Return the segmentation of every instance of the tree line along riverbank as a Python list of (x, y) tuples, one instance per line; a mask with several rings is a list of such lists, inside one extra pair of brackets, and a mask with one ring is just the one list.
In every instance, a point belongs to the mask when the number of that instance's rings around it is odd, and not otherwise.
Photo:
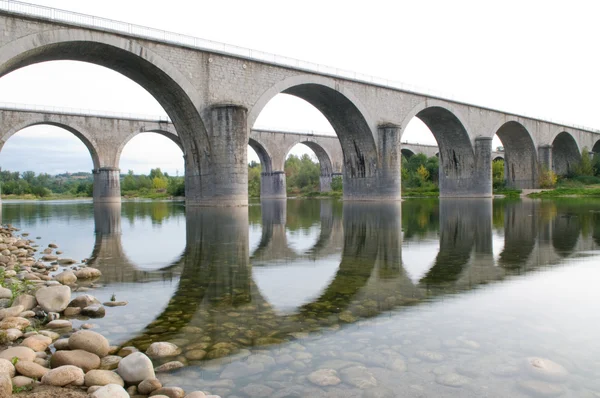
[[(0, 188), (3, 198), (26, 199), (63, 199), (91, 197), (93, 192), (93, 174), (88, 172), (65, 173), (52, 176), (46, 173), (37, 174), (32, 171), (14, 172), (5, 170), (0, 172)], [(530, 194), (531, 197), (586, 196), (600, 196), (600, 153), (590, 157), (588, 150), (584, 148), (580, 163), (570, 168), (566, 176), (558, 176), (549, 170), (540, 170), (540, 184), (544, 191)], [(286, 184), (288, 196), (319, 197), (317, 196), (341, 197), (343, 190), (342, 177), (334, 177), (330, 192), (320, 193), (320, 164), (306, 154), (300, 157), (290, 154), (285, 163)], [(136, 174), (131, 170), (121, 176), (121, 192), (124, 197), (131, 198), (165, 199), (185, 196), (185, 184), (183, 176), (172, 176), (158, 168), (153, 168), (148, 175)], [(439, 158), (435, 156), (429, 158), (422, 154), (418, 154), (408, 157), (402, 156), (401, 178), (402, 182), (402, 196), (407, 197), (439, 197), (438, 177), (439, 173)], [(519, 196), (521, 191), (506, 187), (504, 160), (495, 160), (492, 164), (493, 193), (508, 196)], [(248, 166), (248, 192), (250, 197), (260, 198), (261, 164), (253, 161)]]

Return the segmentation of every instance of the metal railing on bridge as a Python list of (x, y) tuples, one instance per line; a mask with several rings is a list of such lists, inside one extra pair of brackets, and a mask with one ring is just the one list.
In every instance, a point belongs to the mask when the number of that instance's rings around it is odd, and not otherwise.
[(77, 26), (118, 33), (150, 40), (174, 44), (181, 46), (273, 64), (300, 70), (317, 73), (394, 89), (474, 106), (522, 117), (553, 123), (559, 125), (600, 133), (599, 130), (524, 114), (517, 114), (513, 112), (507, 112), (458, 100), (452, 95), (425, 88), (387, 79), (338, 68), (242, 47), (148, 27), (70, 11), (32, 4), (14, 0), (0, 0), (0, 11), (45, 19)]

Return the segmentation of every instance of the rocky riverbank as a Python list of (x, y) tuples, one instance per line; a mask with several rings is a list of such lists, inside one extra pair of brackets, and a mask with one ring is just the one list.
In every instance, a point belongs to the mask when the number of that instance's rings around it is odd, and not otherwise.
[(91, 330), (92, 324), (84, 324), (78, 329), (74, 328), (70, 319), (83, 317), (92, 318), (110, 316), (110, 308), (128, 304), (124, 302), (111, 301), (102, 303), (91, 294), (85, 293), (77, 295), (72, 293), (88, 291), (95, 287), (94, 282), (102, 275), (97, 269), (64, 257), (56, 245), (52, 244), (38, 252), (36, 240), (29, 239), (26, 233), (18, 235), (18, 230), (10, 225), (0, 228), (0, 398), (13, 396), (35, 398), (76, 398), (80, 397), (103, 398), (135, 397), (184, 398), (218, 397), (201, 391), (187, 392), (177, 387), (163, 387), (159, 374), (184, 366), (180, 362), (172, 361), (155, 368), (152, 359), (162, 359), (176, 356), (182, 351), (172, 343), (160, 342), (154, 343), (143, 353), (132, 347), (111, 346), (105, 337)]

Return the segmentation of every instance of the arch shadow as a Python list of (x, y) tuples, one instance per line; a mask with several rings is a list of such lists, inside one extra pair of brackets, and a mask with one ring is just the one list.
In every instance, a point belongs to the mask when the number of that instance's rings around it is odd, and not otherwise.
[(498, 128), (495, 133), (504, 144), (505, 178), (508, 187), (519, 189), (532, 189), (538, 187), (538, 163), (536, 146), (528, 130), (520, 123), (516, 121), (508, 121)]
[(552, 142), (552, 157), (553, 169), (556, 174), (563, 176), (568, 175), (573, 172), (575, 168), (581, 161), (581, 154), (577, 142), (571, 134), (565, 131), (558, 133)]

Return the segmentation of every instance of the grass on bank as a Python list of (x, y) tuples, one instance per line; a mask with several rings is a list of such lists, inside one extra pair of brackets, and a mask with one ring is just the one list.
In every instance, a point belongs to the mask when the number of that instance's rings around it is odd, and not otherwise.
[(565, 197), (573, 196), (588, 197), (600, 197), (600, 186), (595, 187), (575, 188), (557, 188), (553, 190), (550, 190), (534, 193), (529, 194), (528, 197), (533, 198), (542, 198)]
[(600, 197), (600, 177), (585, 175), (583, 176), (576, 176), (568, 178), (563, 178), (559, 179), (554, 189), (530, 194), (528, 196), (532, 198), (542, 198), (565, 197), (571, 196), (594, 197)]
[(53, 193), (45, 196), (40, 196), (32, 194), (24, 194), (20, 195), (12, 194), (7, 195), (3, 194), (0, 197), (4, 200), (43, 200), (41, 201), (53, 200), (81, 199), (91, 198), (92, 197), (85, 194), (58, 193), (57, 193)]

